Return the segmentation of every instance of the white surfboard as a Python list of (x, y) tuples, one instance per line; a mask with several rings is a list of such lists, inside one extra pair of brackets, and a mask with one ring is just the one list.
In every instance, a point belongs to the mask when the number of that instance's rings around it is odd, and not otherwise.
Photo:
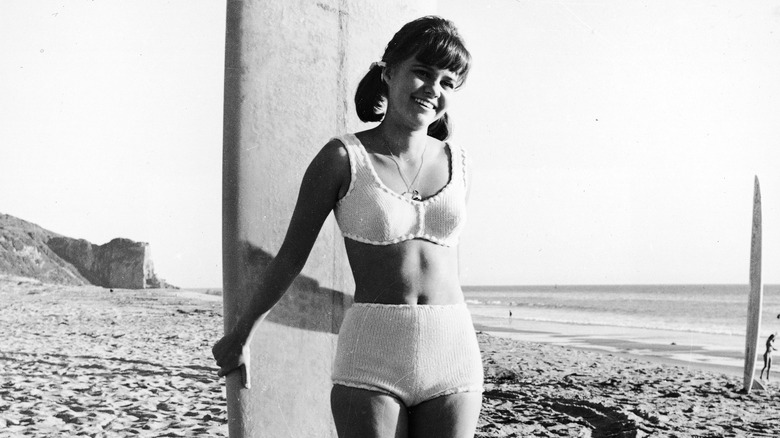
[(755, 378), (755, 367), (759, 344), (759, 333), (761, 325), (761, 317), (763, 294), (763, 287), (761, 275), (762, 267), (762, 233), (761, 210), (761, 200), (759, 182), (756, 175), (754, 186), (754, 194), (752, 228), (751, 241), (749, 282), (750, 286), (748, 305), (745, 351), (744, 373), (743, 378), (744, 392), (748, 393), (753, 389), (763, 389), (763, 385)]
[[(244, 0), (229, 0), (226, 7), (225, 102), (223, 150), (223, 243), (225, 331), (231, 329), (255, 293), (262, 293), (260, 277), (282, 244), (306, 166), (331, 136), (366, 128), (359, 124), (351, 104), (357, 83), (395, 31), (408, 20), (435, 12), (435, 2), (428, 0), (391, 0), (380, 2), (283, 2)], [(226, 383), (229, 433), (231, 438), (333, 438), (337, 436), (330, 408), (331, 370), (337, 344), (337, 335), (346, 308), (351, 304), (354, 285), (341, 234), (331, 216), (325, 223), (303, 269), (282, 299), (255, 328), (244, 357), (248, 360), (244, 373), (229, 373)]]

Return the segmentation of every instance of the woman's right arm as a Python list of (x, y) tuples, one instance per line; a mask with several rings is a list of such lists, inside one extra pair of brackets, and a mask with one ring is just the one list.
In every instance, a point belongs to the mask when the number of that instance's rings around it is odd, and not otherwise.
[(240, 351), (256, 322), (264, 317), (281, 298), (304, 266), (324, 222), (338, 200), (340, 195), (350, 183), (349, 160), (345, 149), (339, 141), (334, 140), (325, 145), (309, 165), (303, 177), (296, 204), (285, 238), (279, 251), (263, 272), (260, 281), (252, 295), (244, 313), (240, 316), (234, 328), (211, 349), (221, 369), (219, 375), (225, 375), (242, 364)]

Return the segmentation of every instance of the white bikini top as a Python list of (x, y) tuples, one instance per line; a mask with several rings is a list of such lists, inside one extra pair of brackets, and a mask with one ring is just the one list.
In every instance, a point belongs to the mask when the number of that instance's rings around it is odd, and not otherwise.
[(361, 242), (376, 245), (389, 245), (412, 239), (423, 239), (444, 246), (455, 246), (466, 220), (466, 176), (465, 155), (462, 149), (448, 145), (450, 152), (450, 176), (448, 182), (439, 192), (428, 198), (417, 201), (394, 192), (383, 183), (376, 172), (366, 149), (353, 133), (334, 138), (344, 144), (348, 154), (351, 171), (350, 185), (346, 194), (337, 203), (334, 210), (335, 217), (344, 237)]

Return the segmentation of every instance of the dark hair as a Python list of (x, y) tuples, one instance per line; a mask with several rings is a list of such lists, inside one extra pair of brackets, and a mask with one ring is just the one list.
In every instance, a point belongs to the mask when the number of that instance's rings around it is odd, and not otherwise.
[[(417, 61), (442, 69), (450, 70), (458, 75), (458, 87), (462, 85), (466, 78), (470, 67), (471, 56), (453, 23), (438, 16), (426, 16), (407, 23), (397, 32), (386, 47), (382, 60), (387, 68), (400, 63), (414, 56)], [(368, 122), (382, 121), (385, 113), (385, 101), (387, 94), (387, 86), (382, 80), (382, 67), (374, 65), (359, 83), (355, 96), (356, 111), (361, 121)], [(448, 138), (452, 129), (447, 113), (428, 127), (428, 135), (444, 141)]]

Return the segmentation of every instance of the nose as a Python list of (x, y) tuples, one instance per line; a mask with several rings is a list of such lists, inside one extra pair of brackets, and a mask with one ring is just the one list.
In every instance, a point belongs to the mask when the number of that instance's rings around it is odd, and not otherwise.
[(434, 97), (438, 98), (440, 96), (442, 88), (437, 82), (431, 82), (427, 83), (424, 91), (428, 97)]

